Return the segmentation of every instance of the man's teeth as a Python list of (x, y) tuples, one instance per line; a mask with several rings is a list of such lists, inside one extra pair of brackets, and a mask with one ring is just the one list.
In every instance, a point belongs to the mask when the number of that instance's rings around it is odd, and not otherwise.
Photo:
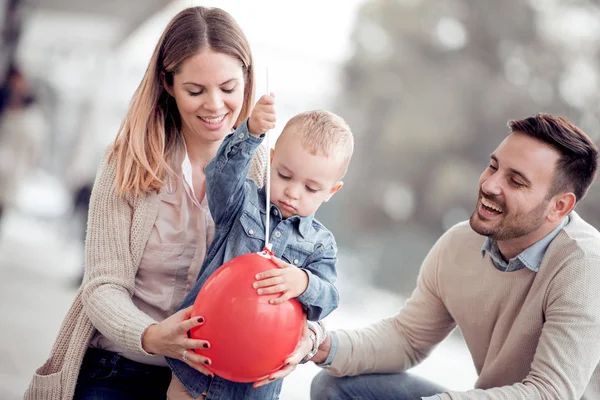
[(490, 202), (484, 198), (482, 196), (481, 200), (482, 204), (487, 208), (491, 209), (499, 213), (503, 212), (502, 211), (502, 209), (496, 205)]
[(222, 115), (222, 116), (214, 118), (200, 117), (204, 122), (211, 124), (217, 124), (219, 123), (224, 119), (225, 115)]

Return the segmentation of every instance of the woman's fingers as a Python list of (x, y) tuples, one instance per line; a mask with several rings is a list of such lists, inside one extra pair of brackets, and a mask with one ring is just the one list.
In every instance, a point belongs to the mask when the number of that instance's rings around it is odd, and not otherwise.
[(187, 339), (186, 339), (183, 344), (185, 348), (190, 349), (206, 349), (210, 348), (210, 344), (207, 340)]
[(206, 375), (213, 376), (212, 372), (211, 372), (205, 367), (211, 365), (211, 360), (207, 357), (198, 354), (191, 350), (188, 350), (186, 354), (185, 360), (182, 360), (193, 368)]
[(265, 378), (258, 381), (253, 384), (253, 387), (256, 388), (263, 386), (272, 382), (278, 379), (284, 378), (292, 372), (296, 367), (296, 365), (284, 365), (282, 368)]
[(200, 316), (196, 316), (183, 321), (179, 324), (180, 333), (186, 333), (191, 329), (204, 323), (204, 317)]

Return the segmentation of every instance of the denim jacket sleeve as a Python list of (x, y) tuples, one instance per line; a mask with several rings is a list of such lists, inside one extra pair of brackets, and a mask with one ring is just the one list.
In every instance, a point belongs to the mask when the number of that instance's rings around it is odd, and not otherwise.
[(243, 204), (248, 188), (246, 181), (252, 158), (256, 150), (263, 140), (263, 136), (257, 138), (249, 133), (246, 119), (232, 134), (225, 138), (216, 155), (207, 165), (205, 170), (206, 176), (206, 194), (211, 214), (216, 226), (226, 226), (231, 224)]
[(302, 268), (308, 274), (308, 285), (306, 291), (296, 298), (302, 304), (307, 316), (308, 320), (317, 321), (325, 317), (338, 307), (339, 303), (339, 293), (334, 285), (337, 275), (336, 271), (337, 255), (337, 249), (335, 242), (324, 245), (322, 243), (318, 248), (309, 258), (306, 263)]

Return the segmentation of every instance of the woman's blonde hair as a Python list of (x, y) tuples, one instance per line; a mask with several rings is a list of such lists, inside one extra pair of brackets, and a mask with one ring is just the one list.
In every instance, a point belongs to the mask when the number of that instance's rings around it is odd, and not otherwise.
[(175, 100), (166, 90), (165, 85), (173, 85), (173, 75), (178, 73), (181, 66), (187, 59), (207, 49), (220, 53), (229, 55), (239, 60), (244, 73), (245, 85), (243, 104), (235, 127), (249, 117), (254, 95), (254, 77), (252, 57), (248, 41), (236, 21), (226, 12), (217, 8), (193, 7), (179, 12), (170, 22), (158, 42), (144, 76), (132, 99), (127, 113), (122, 123), (112, 149), (111, 158), (116, 164), (116, 190), (118, 194), (138, 196), (153, 191), (158, 191), (164, 184), (167, 175), (173, 172), (168, 162), (183, 140), (180, 133), (181, 119)]

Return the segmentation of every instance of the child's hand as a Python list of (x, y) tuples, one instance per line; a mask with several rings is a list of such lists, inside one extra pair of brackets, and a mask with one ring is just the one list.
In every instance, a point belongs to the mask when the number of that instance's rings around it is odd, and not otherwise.
[(263, 95), (258, 101), (254, 107), (248, 122), (248, 129), (251, 134), (256, 135), (260, 135), (275, 127), (276, 118), (274, 94), (272, 93), (269, 95)]
[(285, 262), (273, 256), (273, 261), (280, 267), (257, 274), (255, 277), (257, 281), (253, 285), (259, 295), (278, 293), (283, 293), (280, 297), (269, 300), (270, 304), (281, 304), (289, 299), (297, 297), (305, 291), (308, 285), (308, 274), (301, 269)]

